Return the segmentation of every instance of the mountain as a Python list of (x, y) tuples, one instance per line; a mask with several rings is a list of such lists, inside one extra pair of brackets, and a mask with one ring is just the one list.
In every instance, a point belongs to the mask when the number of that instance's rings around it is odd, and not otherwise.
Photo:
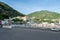
[(35, 17), (40, 19), (44, 18), (42, 19), (60, 19), (60, 14), (56, 12), (53, 12), (45, 10), (40, 10), (42, 11), (38, 11), (28, 14), (28, 16), (33, 17)]
[(0, 19), (2, 19), (10, 17), (22, 16), (26, 16), (25, 15), (19, 12), (8, 5), (3, 2), (0, 2)]

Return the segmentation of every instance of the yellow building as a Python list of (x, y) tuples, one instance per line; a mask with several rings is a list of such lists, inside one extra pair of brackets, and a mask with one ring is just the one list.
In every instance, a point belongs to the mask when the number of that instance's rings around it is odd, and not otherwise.
[(28, 18), (28, 16), (22, 16), (24, 17), (18, 16), (13, 18), (14, 19), (18, 18), (19, 19), (23, 19), (25, 22)]

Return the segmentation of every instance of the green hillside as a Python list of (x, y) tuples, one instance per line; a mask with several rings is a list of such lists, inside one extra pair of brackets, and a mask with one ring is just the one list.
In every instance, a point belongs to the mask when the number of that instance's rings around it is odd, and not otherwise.
[(12, 17), (21, 16), (25, 16), (25, 15), (17, 11), (8, 5), (2, 2), (0, 2), (0, 19), (3, 19), (8, 17)]
[(40, 11), (37, 11), (29, 14), (28, 16), (33, 17), (35, 17), (41, 19), (60, 19), (60, 14), (56, 12), (46, 11), (48, 10), (44, 10)]

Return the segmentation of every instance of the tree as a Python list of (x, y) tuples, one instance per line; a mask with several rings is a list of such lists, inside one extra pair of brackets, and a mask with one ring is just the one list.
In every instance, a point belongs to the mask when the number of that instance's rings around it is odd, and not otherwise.
[(41, 21), (38, 21), (41, 19), (35, 18), (34, 21), (35, 22), (37, 23)]
[(0, 20), (7, 19), (9, 18), (7, 14), (0, 14)]
[(15, 18), (17, 19), (13, 19), (12, 21), (16, 22), (20, 21), (18, 22), (23, 22), (23, 20), (21, 19)]

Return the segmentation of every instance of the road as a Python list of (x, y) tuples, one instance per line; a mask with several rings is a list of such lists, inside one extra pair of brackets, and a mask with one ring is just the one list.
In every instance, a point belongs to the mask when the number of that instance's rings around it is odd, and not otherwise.
[(6, 29), (0, 28), (0, 40), (60, 40), (60, 32), (46, 32), (38, 30), (32, 29), (19, 28)]

